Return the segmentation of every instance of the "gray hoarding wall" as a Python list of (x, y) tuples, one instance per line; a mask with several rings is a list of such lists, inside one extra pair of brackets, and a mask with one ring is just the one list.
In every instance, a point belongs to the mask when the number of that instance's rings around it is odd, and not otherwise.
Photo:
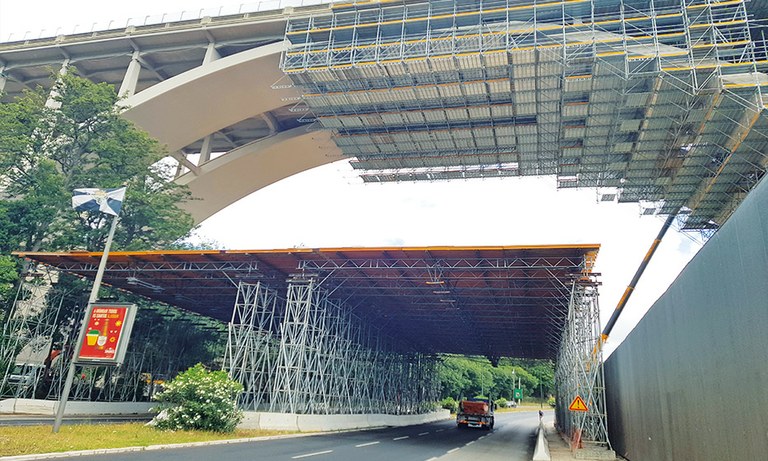
[(768, 181), (764, 180), (747, 198), (729, 220), (700, 251), (607, 361), (605, 367), (609, 436), (616, 452), (633, 461), (672, 461), (768, 460)]

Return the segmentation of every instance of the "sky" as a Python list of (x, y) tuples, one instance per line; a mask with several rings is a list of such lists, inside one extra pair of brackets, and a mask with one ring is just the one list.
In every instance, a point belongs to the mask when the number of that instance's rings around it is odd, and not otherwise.
[[(400, 183), (364, 185), (344, 160), (288, 178), (246, 197), (203, 222), (198, 231), (199, 238), (216, 241), (225, 249), (269, 249), (303, 247), (490, 245), (561, 244), (601, 243), (595, 271), (601, 274), (600, 301), (602, 322), (605, 324), (664, 221), (662, 216), (640, 216), (639, 204), (598, 203), (596, 190), (556, 190), (554, 177), (493, 179), (441, 182)], [(0, 0), (0, 41), (86, 31), (158, 21), (162, 18), (196, 17), (202, 12), (235, 12), (239, 9), (257, 11), (257, 4), (180, 0), (115, 2), (102, 0)], [(610, 354), (701, 247), (696, 238), (671, 230), (663, 241), (609, 338), (605, 351)], [(278, 5), (278, 1), (264, 2), (261, 9)], [(284, 0), (284, 4), (299, 4), (301, 0)]]

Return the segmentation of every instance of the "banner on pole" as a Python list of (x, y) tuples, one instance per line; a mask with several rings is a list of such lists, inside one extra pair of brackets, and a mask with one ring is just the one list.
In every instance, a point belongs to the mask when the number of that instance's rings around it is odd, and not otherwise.
[(91, 303), (88, 307), (85, 318), (86, 326), (83, 337), (80, 338), (80, 349), (75, 361), (79, 364), (120, 366), (124, 359), (136, 313), (136, 306), (132, 304), (98, 303)]
[(72, 198), (72, 206), (77, 211), (97, 211), (114, 216), (119, 216), (126, 193), (126, 187), (120, 188), (105, 189), (91, 188), (79, 188), (74, 190), (74, 194)]

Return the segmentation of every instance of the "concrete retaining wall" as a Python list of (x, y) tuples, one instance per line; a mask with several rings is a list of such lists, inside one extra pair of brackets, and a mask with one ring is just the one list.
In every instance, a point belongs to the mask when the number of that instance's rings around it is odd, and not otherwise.
[[(111, 415), (134, 414), (147, 414), (154, 404), (150, 402), (121, 402), (117, 403), (103, 402), (94, 402), (68, 401), (65, 411), (65, 415)], [(30, 399), (5, 399), (0, 401), (0, 413), (4, 413), (11, 414), (16, 413), (23, 414), (55, 416), (58, 405), (57, 401)]]
[[(371, 428), (371, 427), (416, 425), (450, 418), (449, 410), (441, 410), (432, 413), (420, 415), (390, 415), (382, 414), (360, 415), (305, 415), (273, 413), (245, 412), (243, 421), (239, 424), (240, 428), (290, 431), (313, 432)], [(69, 401), (65, 411), (65, 415), (112, 415), (147, 414), (154, 404), (150, 402), (113, 403)], [(53, 401), (29, 399), (0, 399), (0, 414), (24, 414), (54, 416), (59, 402)]]
[(361, 429), (386, 426), (404, 426), (422, 424), (451, 418), (448, 410), (441, 410), (432, 413), (420, 415), (389, 415), (381, 414), (359, 415), (306, 415), (271, 413), (246, 412), (245, 417), (238, 427), (245, 429), (283, 430), (307, 432)]
[(766, 459), (768, 451), (768, 251), (768, 182), (764, 180), (753, 191), (729, 220), (698, 253), (605, 364), (609, 436), (616, 451), (631, 461), (660, 461), (685, 460), (708, 461)]

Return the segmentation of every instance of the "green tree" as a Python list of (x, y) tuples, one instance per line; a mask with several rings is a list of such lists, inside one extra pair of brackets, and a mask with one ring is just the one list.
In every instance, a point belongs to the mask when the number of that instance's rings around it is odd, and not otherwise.
[(440, 378), (443, 396), (449, 396), (458, 399), (465, 395), (465, 390), (470, 387), (470, 380), (465, 370), (465, 362), (454, 356), (444, 356), (438, 365), (438, 374)]
[[(104, 188), (127, 186), (127, 192), (113, 246), (114, 250), (141, 250), (167, 248), (188, 234), (193, 227), (192, 217), (178, 206), (190, 198), (188, 190), (171, 181), (170, 166), (161, 161), (166, 154), (161, 144), (120, 116), (119, 99), (113, 87), (106, 84), (96, 84), (71, 73), (53, 76), (54, 82), (52, 89), (39, 88), (10, 103), (0, 104), (0, 256), (16, 251), (102, 250), (112, 217), (98, 212), (79, 213), (70, 208), (73, 189), (85, 187)], [(90, 285), (74, 277), (61, 276), (56, 289), (69, 294), (58, 321), (65, 323), (77, 315)], [(187, 328), (176, 345), (180, 352), (189, 350), (196, 361), (207, 360), (208, 341), (202, 338), (210, 332)], [(13, 283), (15, 268), (7, 263), (14, 260), (0, 257), (0, 299), (10, 296), (8, 285)]]
[(513, 390), (520, 384), (525, 395), (530, 396), (538, 393), (540, 380), (542, 378), (542, 390), (546, 392), (546, 386), (552, 389), (554, 378), (553, 365), (551, 361), (540, 361), (504, 358), (499, 360), (499, 365), (494, 367), (487, 358), (446, 355), (442, 357), (438, 369), (438, 373), (442, 387), (442, 395), (456, 398), (469, 397), (480, 395), (487, 396), (495, 399), (501, 397), (509, 399), (513, 398)]
[(168, 168), (160, 162), (165, 153), (159, 143), (121, 117), (115, 88), (103, 83), (96, 84), (71, 73), (58, 76), (51, 92), (40, 89), (29, 92), (14, 102), (0, 105), (0, 179), (4, 188), (0, 206), (7, 213), (7, 219), (0, 220), (0, 243), (4, 251), (21, 250), (25, 251), (56, 250), (80, 248), (90, 250), (101, 249), (106, 238), (109, 216), (99, 213), (78, 213), (71, 209), (70, 200), (73, 189), (83, 187), (128, 187), (120, 224), (114, 243), (114, 249), (135, 249), (162, 248), (188, 234), (194, 225), (191, 216), (178, 206), (190, 197), (186, 189), (170, 181)]
[(486, 358), (459, 356), (444, 356), (438, 369), (443, 391), (443, 395), (457, 398), (485, 395), (493, 391), (494, 379), (491, 363)]
[(542, 398), (548, 395), (554, 394), (555, 389), (554, 384), (554, 363), (550, 361), (542, 361), (528, 369), (539, 380), (540, 384), (539, 388), (534, 389), (536, 395)]
[(14, 284), (18, 279), (18, 275), (16, 262), (10, 257), (6, 255), (0, 255), (0, 312), (2, 312), (2, 308), (10, 301), (12, 297)]

